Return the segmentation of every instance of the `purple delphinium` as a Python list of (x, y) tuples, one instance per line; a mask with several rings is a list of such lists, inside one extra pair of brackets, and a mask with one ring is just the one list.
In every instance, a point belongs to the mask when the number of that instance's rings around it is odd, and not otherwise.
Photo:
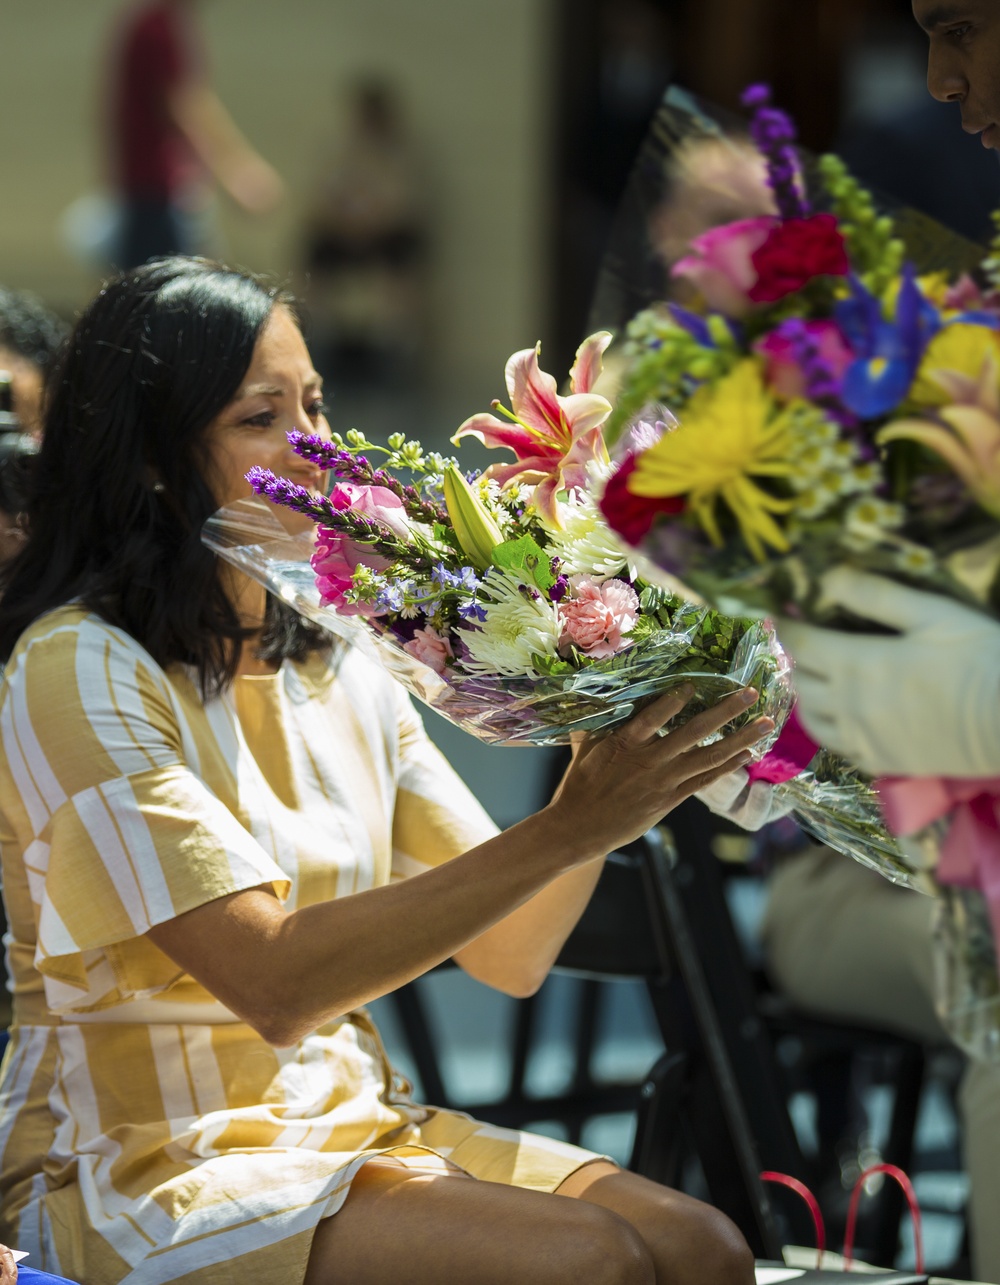
[(766, 160), (768, 171), (768, 183), (774, 194), (780, 216), (784, 220), (805, 218), (811, 212), (800, 191), (798, 159), (793, 145), (797, 136), (795, 126), (790, 116), (771, 105), (771, 88), (763, 83), (747, 87), (741, 99), (742, 104), (752, 111), (750, 131), (755, 144)]
[(351, 539), (369, 546), (376, 553), (402, 562), (416, 570), (431, 570), (431, 560), (416, 553), (411, 545), (403, 542), (386, 525), (364, 517), (350, 509), (338, 509), (327, 499), (260, 466), (253, 466), (245, 476), (253, 491), (273, 503), (310, 517), (313, 521)]
[(438, 522), (448, 524), (449, 519), (446, 508), (424, 500), (413, 486), (403, 484), (386, 470), (375, 468), (365, 455), (357, 456), (316, 434), (305, 434), (298, 430), (293, 430), (287, 434), (289, 442), (296, 453), (345, 480), (359, 485), (378, 486), (387, 489), (402, 500), (407, 514), (416, 520), (428, 523)]

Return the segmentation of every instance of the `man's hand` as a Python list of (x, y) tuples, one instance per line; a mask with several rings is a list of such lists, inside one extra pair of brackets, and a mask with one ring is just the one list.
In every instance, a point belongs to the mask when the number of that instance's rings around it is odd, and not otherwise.
[(899, 630), (897, 636), (854, 634), (807, 625), (784, 618), (778, 624), (778, 635), (796, 663), (794, 678), (802, 721), (812, 737), (874, 775), (1000, 776), (1000, 626), (983, 613), (938, 595), (921, 592), (884, 578), (841, 567), (826, 574), (822, 585), (824, 598), (858, 616)]

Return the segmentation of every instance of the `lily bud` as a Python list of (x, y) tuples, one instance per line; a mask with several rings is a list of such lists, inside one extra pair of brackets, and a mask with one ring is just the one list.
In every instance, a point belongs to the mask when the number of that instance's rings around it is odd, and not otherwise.
[(484, 572), (491, 564), (494, 547), (503, 543), (504, 537), (496, 523), (457, 468), (450, 464), (445, 471), (443, 485), (446, 509), (463, 551), (477, 571)]

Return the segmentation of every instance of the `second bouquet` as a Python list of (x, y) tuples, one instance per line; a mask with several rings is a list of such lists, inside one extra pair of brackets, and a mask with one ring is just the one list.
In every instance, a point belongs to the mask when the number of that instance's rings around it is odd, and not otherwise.
[[(670, 689), (690, 681), (696, 691), (683, 719), (743, 686), (753, 685), (761, 696), (744, 718), (768, 714), (780, 729), (791, 703), (786, 661), (767, 623), (730, 617), (679, 597), (643, 578), (634, 555), (608, 527), (593, 497), (613, 468), (601, 429), (613, 407), (593, 390), (610, 336), (601, 332), (584, 341), (577, 354), (567, 395), (559, 395), (554, 378), (539, 368), (537, 347), (514, 354), (506, 365), (510, 409), (473, 416), (460, 427), (454, 441), (473, 435), (490, 447), (507, 447), (516, 460), (473, 473), (397, 433), (382, 448), (355, 432), (331, 437), (291, 433), (292, 449), (332, 475), (333, 487), (323, 496), (257, 467), (247, 477), (264, 503), (248, 501), (223, 511), (207, 524), (205, 542), (332, 632), (368, 649), (416, 696), (483, 741), (511, 744), (565, 744), (573, 733), (609, 730)], [(297, 532), (288, 528), (292, 513), (309, 520)]]

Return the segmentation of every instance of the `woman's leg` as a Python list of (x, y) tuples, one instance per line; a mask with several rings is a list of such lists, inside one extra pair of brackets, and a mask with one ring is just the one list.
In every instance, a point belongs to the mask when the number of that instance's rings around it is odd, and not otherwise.
[(660, 1280), (640, 1235), (621, 1215), (593, 1203), (560, 1199), (552, 1195), (472, 1179), (462, 1174), (423, 1173), (374, 1159), (359, 1170), (343, 1208), (317, 1226), (304, 1285), (444, 1285), (511, 1285), (651, 1285)]
[(741, 1235), (728, 1219), (706, 1205), (600, 1161), (574, 1172), (553, 1196), (455, 1175), (425, 1174), (373, 1160), (359, 1172), (343, 1209), (318, 1225), (305, 1285), (332, 1285), (343, 1280), (355, 1285), (380, 1285), (388, 1279), (403, 1285), (438, 1285), (444, 1281), (473, 1285), (577, 1285), (584, 1279), (588, 1285), (753, 1285), (753, 1259)]
[(753, 1256), (738, 1228), (720, 1210), (603, 1161), (581, 1167), (562, 1183), (557, 1193), (600, 1206), (624, 1218), (639, 1234), (654, 1264), (656, 1285), (754, 1285)]

